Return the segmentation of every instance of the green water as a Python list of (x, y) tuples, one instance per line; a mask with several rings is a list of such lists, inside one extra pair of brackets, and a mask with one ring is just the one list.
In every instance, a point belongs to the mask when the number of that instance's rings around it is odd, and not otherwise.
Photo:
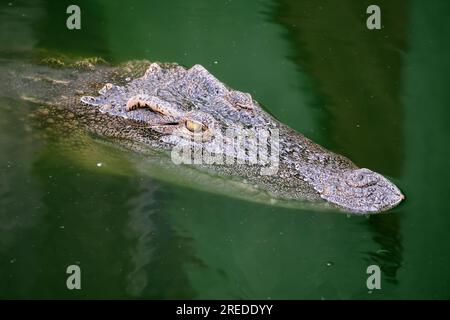
[[(174, 61), (186, 65), (201, 64), (230, 86), (249, 92), (279, 119), (326, 147), (349, 157), (362, 167), (370, 168), (391, 178), (404, 192), (407, 198), (401, 206), (383, 215), (349, 218), (342, 214), (278, 208), (195, 190), (145, 175), (130, 164), (124, 151), (112, 152), (94, 140), (86, 140), (80, 150), (65, 147), (51, 139), (38, 138), (26, 124), (27, 106), (0, 97), (0, 298), (142, 298), (359, 299), (450, 298), (450, 213), (448, 209), (449, 181), (450, 58), (450, 3), (444, 0), (376, 1), (382, 12), (383, 30), (370, 31), (365, 27), (366, 9), (370, 1), (295, 0), (227, 1), (136, 1), (125, 5), (123, 1), (75, 1), (81, 8), (82, 30), (70, 31), (65, 28), (67, 6), (73, 1), (6, 1), (0, 3), (0, 49), (24, 51), (45, 50), (83, 56), (100, 56), (114, 63), (135, 59)], [(78, 263), (82, 273), (82, 290), (66, 289), (66, 267)], [(368, 290), (366, 268), (374, 264), (381, 267), (381, 290)]]

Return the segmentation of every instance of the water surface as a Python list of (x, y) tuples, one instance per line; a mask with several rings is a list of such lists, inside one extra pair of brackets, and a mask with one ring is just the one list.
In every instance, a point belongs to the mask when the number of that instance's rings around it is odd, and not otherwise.
[[(100, 56), (113, 63), (136, 59), (174, 61), (187, 66), (199, 63), (232, 87), (249, 92), (276, 117), (329, 149), (347, 156), (360, 166), (370, 168), (391, 178), (406, 194), (407, 200), (389, 213), (370, 217), (349, 217), (333, 212), (281, 208), (192, 189), (144, 174), (135, 167), (125, 152), (114, 150), (86, 137), (78, 148), (62, 144), (49, 132), (36, 132), (25, 121), (32, 106), (0, 96), (0, 298), (144, 298), (357, 299), (450, 298), (449, 245), (450, 216), (447, 207), (449, 172), (449, 120), (450, 29), (448, 1), (377, 1), (382, 10), (383, 30), (369, 31), (365, 26), (367, 1), (345, 1), (338, 4), (332, 0), (182, 1), (78, 1), (82, 14), (82, 30), (70, 31), (65, 28), (67, 1), (22, 1), (0, 3), (0, 51), (55, 52), (81, 56)], [(66, 266), (79, 264), (82, 271), (82, 290), (69, 291), (66, 287)], [(382, 269), (382, 290), (369, 291), (366, 286), (366, 267), (374, 263)]]

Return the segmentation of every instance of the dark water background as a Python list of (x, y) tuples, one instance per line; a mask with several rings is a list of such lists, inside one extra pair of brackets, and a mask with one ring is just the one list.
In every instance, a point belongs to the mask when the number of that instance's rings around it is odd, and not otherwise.
[[(376, 1), (382, 11), (383, 30), (370, 31), (365, 27), (366, 9), (371, 1), (294, 0), (228, 1), (129, 1), (8, 1), (2, 0), (0, 6), (0, 50), (45, 50), (83, 56), (100, 56), (113, 63), (136, 59), (174, 61), (188, 66), (199, 63), (232, 87), (249, 92), (276, 117), (329, 149), (347, 156), (360, 166), (370, 168), (391, 178), (406, 194), (407, 200), (388, 214), (369, 217), (349, 217), (340, 214), (278, 208), (185, 188), (140, 174), (126, 161), (103, 152), (95, 141), (87, 141), (87, 154), (35, 139), (24, 124), (27, 110), (0, 96), (0, 298), (192, 298), (325, 299), (450, 298), (450, 213), (447, 205), (450, 175), (449, 131), (450, 109), (450, 2), (443, 0), (422, 1), (418, 0)], [(79, 263), (82, 271), (82, 291), (66, 290), (66, 266)], [(81, 7), (82, 29), (74, 32), (66, 29), (66, 6), (77, 3)], [(382, 290), (369, 291), (366, 286), (366, 267), (374, 263), (382, 269)]]

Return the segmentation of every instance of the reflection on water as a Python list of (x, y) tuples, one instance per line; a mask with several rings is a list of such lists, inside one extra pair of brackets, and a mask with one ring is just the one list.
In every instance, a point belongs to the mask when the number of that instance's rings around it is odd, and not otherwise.
[(152, 217), (157, 209), (155, 206), (155, 186), (151, 185), (148, 186), (144, 185), (137, 189), (137, 194), (129, 201), (130, 209), (127, 211), (130, 217), (129, 228), (129, 238), (135, 238), (136, 243), (135, 247), (130, 248), (130, 253), (133, 269), (128, 276), (128, 281), (127, 292), (134, 296), (139, 296), (148, 284), (148, 280), (147, 273), (145, 269), (147, 265), (151, 262), (154, 251), (153, 237), (155, 237), (155, 233), (159, 231), (152, 220)]
[(127, 276), (127, 293), (134, 297), (144, 296), (148, 298), (165, 298), (169, 299), (182, 298), (192, 299), (196, 296), (190, 285), (188, 276), (184, 268), (190, 264), (203, 267), (203, 263), (196, 257), (190, 245), (191, 239), (174, 231), (165, 213), (164, 209), (167, 202), (167, 195), (158, 191), (159, 187), (154, 181), (140, 179), (135, 187), (135, 194), (128, 203), (129, 207), (128, 211), (129, 219), (126, 230), (127, 237), (134, 243), (129, 249), (129, 253), (131, 260), (131, 270)]
[[(296, 49), (297, 54), (291, 57), (298, 66), (312, 76), (316, 89), (322, 98), (319, 106), (323, 115), (320, 119), (320, 124), (328, 129), (323, 135), (322, 139), (332, 150), (349, 156), (356, 164), (396, 177), (400, 176), (403, 162), (403, 149), (402, 106), (401, 101), (403, 55), (406, 47), (407, 1), (382, 1), (377, 4), (383, 8), (383, 24), (385, 28), (379, 31), (373, 32), (364, 28), (366, 3), (359, 1), (349, 1), (336, 6), (330, 1), (295, 1), (281, 0), (274, 20), (280, 23), (288, 30), (287, 39)], [(378, 264), (391, 281), (396, 281), (395, 277), (402, 260), (402, 248), (400, 230), (400, 215), (376, 217), (367, 221), (368, 230), (374, 233), (373, 239), (381, 248), (373, 252), (368, 252), (369, 262)], [(322, 19), (328, 23), (318, 24)]]
[(448, 81), (450, 70), (449, 56), (450, 52), (450, 24), (447, 18), (450, 11), (450, 1), (436, 1), (432, 7), (423, 1), (413, 0), (408, 11), (411, 18), (409, 52), (405, 59), (406, 63), (403, 74), (404, 84), (402, 101), (407, 111), (405, 115), (406, 151), (407, 161), (404, 166), (405, 176), (403, 182), (409, 189), (409, 204), (405, 211), (403, 233), (405, 252), (404, 265), (400, 274), (402, 286), (398, 287), (399, 295), (410, 298), (420, 297), (442, 299), (450, 299), (450, 280), (446, 272), (450, 263), (448, 248), (450, 242), (448, 204), (450, 173), (448, 169), (450, 154), (448, 143), (450, 136), (448, 121), (450, 117)]
[[(428, 297), (449, 298), (450, 286), (447, 273), (450, 218), (447, 214), (448, 172), (448, 104), (449, 2), (437, 1), (430, 5), (414, 1), (380, 1), (384, 30), (369, 32), (365, 27), (366, 1), (251, 1), (134, 1), (131, 5), (103, 0), (79, 1), (82, 11), (82, 31), (76, 32), (65, 30), (67, 1), (21, 1), (0, 4), (0, 49), (39, 49), (90, 56), (99, 55), (114, 62), (143, 58), (189, 64), (201, 63), (233, 87), (249, 92), (278, 118), (334, 151), (347, 155), (357, 163), (393, 177), (407, 195), (406, 202), (388, 214), (366, 218), (273, 207), (188, 188), (190, 180), (178, 184), (161, 181), (137, 166), (134, 157), (78, 132), (63, 136), (49, 129), (30, 126), (27, 113), (35, 106), (4, 98), (0, 102), (0, 297), (41, 298), (57, 297), (64, 298), (315, 298), (319, 299)], [(65, 289), (65, 268), (70, 264), (80, 264), (83, 290), (76, 292)], [(368, 293), (366, 267), (375, 263), (382, 268), (382, 290)]]
[(373, 241), (379, 245), (379, 248), (375, 250), (367, 252), (368, 258), (368, 264), (375, 264), (379, 266), (383, 273), (386, 280), (394, 284), (398, 284), (397, 273), (398, 269), (402, 266), (403, 260), (403, 251), (402, 236), (400, 232), (400, 219), (398, 215), (382, 215), (371, 217), (367, 224), (368, 229), (373, 235)]
[(383, 20), (384, 29), (377, 31), (369, 31), (365, 26), (365, 11), (368, 5), (360, 1), (347, 1), (337, 6), (332, 0), (318, 2), (313, 0), (303, 1), (285, 1), (281, 0), (274, 19), (288, 30), (287, 39), (295, 48), (295, 54), (291, 57), (300, 70), (307, 72), (313, 78), (315, 92), (321, 96), (320, 106), (314, 106), (321, 109), (320, 125), (328, 129), (322, 133), (326, 138), (321, 137), (325, 144), (340, 153), (348, 155), (357, 165), (372, 168), (389, 176), (400, 177), (403, 160), (403, 133), (402, 124), (403, 114), (401, 101), (403, 56), (406, 50), (408, 17), (407, 1), (381, 1), (377, 4), (383, 8)]

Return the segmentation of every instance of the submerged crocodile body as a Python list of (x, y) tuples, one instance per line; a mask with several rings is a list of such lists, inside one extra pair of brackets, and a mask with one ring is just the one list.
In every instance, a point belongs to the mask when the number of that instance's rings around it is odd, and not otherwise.
[[(68, 68), (63, 71), (46, 66), (31, 70), (26, 64), (13, 67), (3, 60), (1, 74), (9, 73), (9, 77), (0, 80), (8, 82), (4, 91), (17, 91), (21, 98), (34, 102), (58, 107), (59, 112), (65, 116), (77, 118), (77, 122), (88, 130), (102, 136), (126, 142), (134, 146), (143, 146), (170, 152), (177, 146), (192, 147), (236, 160), (229, 162), (193, 164), (210, 173), (244, 179), (264, 190), (273, 198), (314, 202), (327, 202), (344, 211), (363, 214), (385, 211), (399, 204), (404, 197), (395, 185), (379, 174), (368, 169), (358, 167), (347, 158), (329, 151), (273, 118), (249, 94), (231, 89), (218, 80), (200, 65), (187, 68), (171, 63), (130, 62), (116, 67), (105, 66), (89, 66), (83, 70), (76, 68)], [(247, 136), (257, 136), (262, 132), (276, 132), (277, 143), (267, 148), (277, 155), (277, 167), (275, 171), (263, 174), (261, 168), (267, 168), (267, 163), (262, 164), (249, 160), (253, 144), (247, 142), (242, 145), (242, 153), (236, 151), (236, 146), (224, 137), (224, 132), (231, 130), (244, 130)]]

